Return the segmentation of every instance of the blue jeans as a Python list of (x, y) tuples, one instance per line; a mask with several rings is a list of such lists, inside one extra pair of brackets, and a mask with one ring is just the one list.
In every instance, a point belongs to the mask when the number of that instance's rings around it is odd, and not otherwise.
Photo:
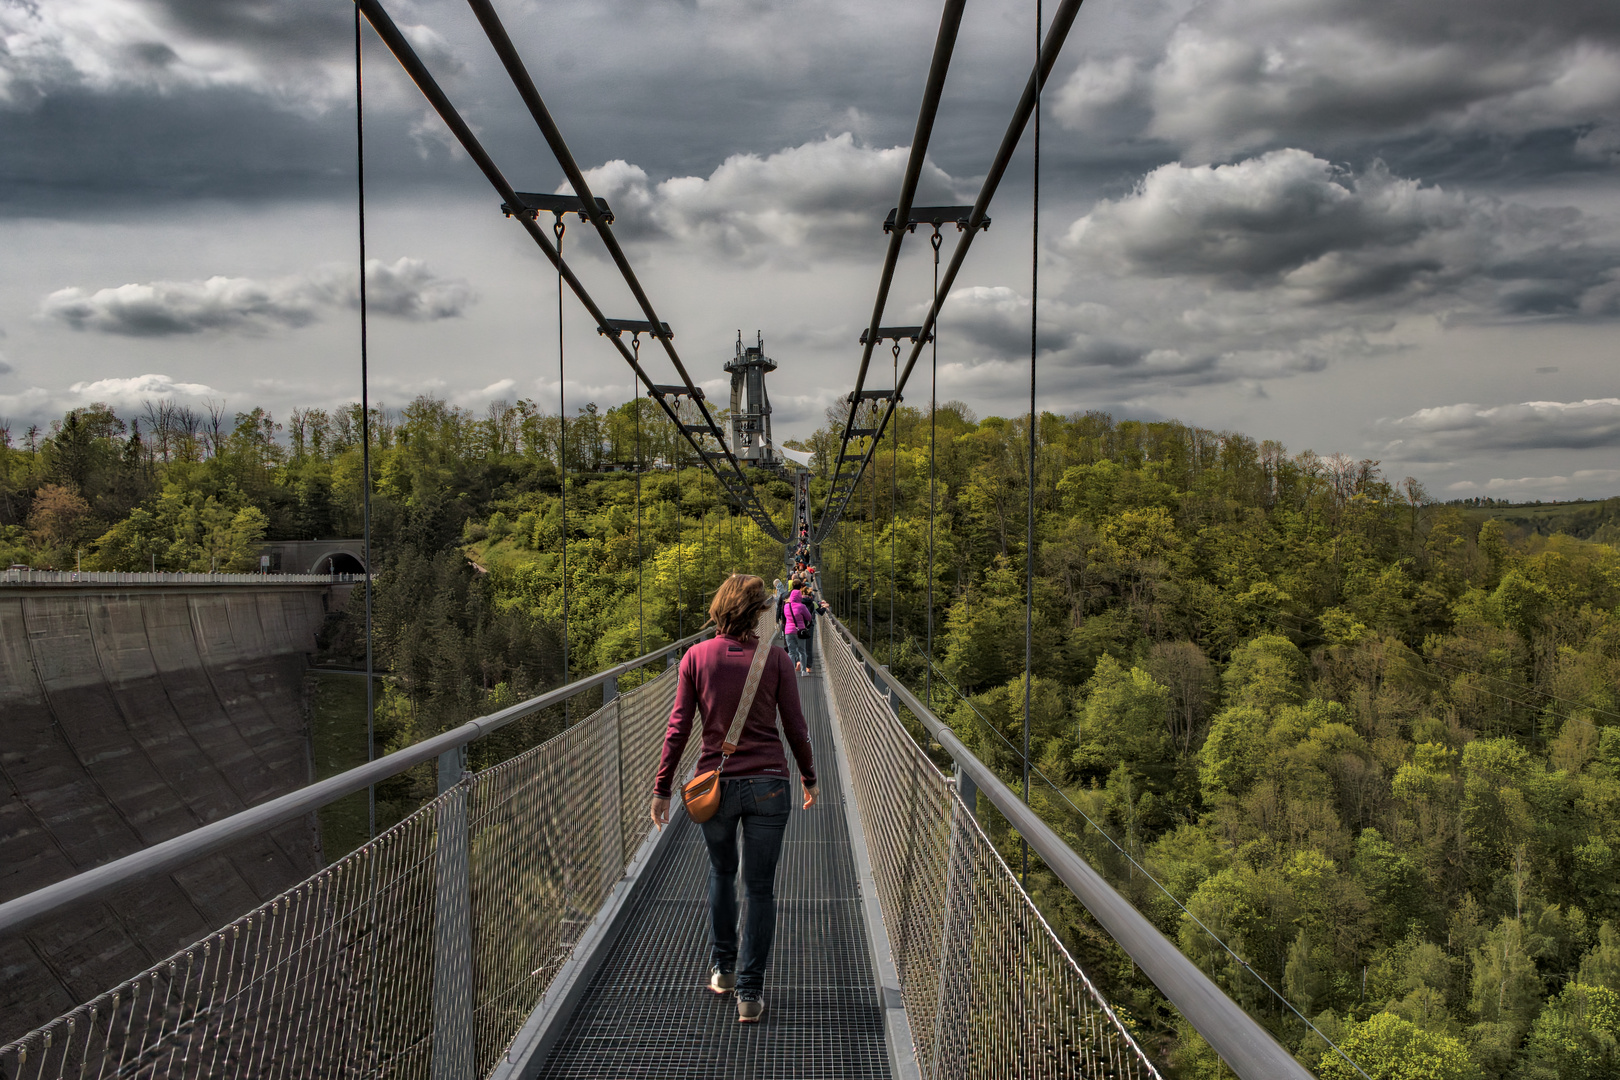
[(807, 663), (807, 649), (808, 641), (798, 637), (796, 632), (790, 633), (785, 633), (785, 647), (790, 657), (796, 664), (803, 665)]
[[(775, 875), (789, 813), (788, 784), (785, 779), (762, 778), (754, 779), (722, 779), (721, 805), (714, 817), (701, 825), (710, 860), (709, 898), (712, 965), (721, 972), (736, 972), (738, 997), (758, 997), (762, 991), (764, 973), (769, 960), (775, 930)], [(739, 864), (738, 825), (742, 833), (741, 865), (748, 910), (739, 954), (736, 880)]]

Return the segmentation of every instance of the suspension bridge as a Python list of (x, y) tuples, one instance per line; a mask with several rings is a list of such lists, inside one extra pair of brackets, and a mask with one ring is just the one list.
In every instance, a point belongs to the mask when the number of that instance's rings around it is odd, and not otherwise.
[[(337, 801), (423, 765), (436, 773), (436, 797), (341, 859), (1, 1047), (0, 1077), (572, 1077), (1158, 1077), (1161, 1069), (1131, 1023), (1071, 956), (1023, 888), (1023, 869), (1004, 862), (992, 831), (1008, 826), (1242, 1080), (1309, 1077), (1289, 1053), (1097, 873), (1030, 806), (1027, 738), (1022, 792), (1007, 784), (869, 652), (856, 633), (832, 614), (816, 622), (820, 674), (800, 681), (812, 740), (823, 761), (821, 807), (792, 815), (778, 879), (779, 919), (765, 1023), (744, 1027), (706, 990), (705, 851), (696, 827), (678, 808), (668, 828), (653, 830), (646, 805), (681, 654), (700, 634), (580, 678), (568, 667), (565, 594), (564, 686), (330, 777), (268, 798), (0, 904), (0, 940), (15, 940), (97, 904), (119, 905), (209, 859), (255, 843)], [(614, 235), (612, 207), (594, 195), (491, 0), (467, 1), (570, 185), (570, 195), (517, 191), (379, 0), (355, 0), (356, 99), (363, 104), (361, 19), (374, 30), (556, 274), (559, 323), (569, 293), (734, 504), (789, 553), (802, 541), (813, 565), (870, 468), (920, 358), (936, 345), (938, 317), (1033, 117), (1038, 166), (1040, 96), (1081, 5), (1063, 0), (1037, 26), (1029, 75), (972, 206), (919, 206), (914, 202), (966, 1), (945, 0), (902, 182), (888, 219), (873, 222), (888, 238), (872, 307), (821, 507), (801, 476), (788, 521), (775, 522), (754, 490), (753, 466), (771, 463), (768, 404), (739, 419), (735, 389), (729, 435), (678, 352), (675, 341)], [(594, 230), (637, 305), (632, 318), (609, 317), (564, 257), (569, 218)], [(469, 770), (469, 746), (514, 722), (566, 704), (577, 718), (556, 736), (492, 768)], [(908, 236), (930, 244), (935, 277), (922, 324), (885, 325), (896, 265)], [(761, 343), (733, 361), (752, 402), (769, 363)], [(364, 109), (359, 111), (360, 263), (364, 267)], [(890, 382), (874, 388), (874, 352), (889, 344)], [(654, 341), (672, 375), (659, 382), (641, 348)], [(362, 424), (366, 423), (365, 293), (361, 272)], [(369, 509), (360, 563), (369, 566)]]

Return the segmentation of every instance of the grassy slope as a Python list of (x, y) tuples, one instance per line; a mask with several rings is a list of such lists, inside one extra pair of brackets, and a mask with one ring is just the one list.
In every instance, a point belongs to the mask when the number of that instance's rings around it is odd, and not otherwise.
[(1463, 507), (1463, 512), (1471, 522), (1482, 524), (1489, 519), (1500, 522), (1508, 539), (1522, 539), (1534, 535), (1544, 536), (1561, 533), (1583, 539), (1598, 539), (1612, 543), (1620, 537), (1620, 497), (1597, 501), (1581, 501), (1490, 507)]

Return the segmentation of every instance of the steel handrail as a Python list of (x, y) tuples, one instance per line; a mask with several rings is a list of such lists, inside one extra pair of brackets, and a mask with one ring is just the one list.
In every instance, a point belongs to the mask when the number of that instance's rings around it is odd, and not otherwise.
[(1242, 1080), (1313, 1080), (1312, 1075), (1259, 1023), (1231, 999), (1205, 973), (1082, 858), (940, 720), (876, 659), (842, 621), (828, 613), (831, 623), (871, 671), (924, 726), (944, 750), (1113, 939)]
[(173, 870), (242, 840), (304, 815), (478, 739), (514, 721), (564, 701), (710, 636), (706, 629), (634, 659), (488, 715), (378, 759), (14, 899), (0, 905), (0, 934), (13, 932), (68, 905), (102, 898), (152, 875)]

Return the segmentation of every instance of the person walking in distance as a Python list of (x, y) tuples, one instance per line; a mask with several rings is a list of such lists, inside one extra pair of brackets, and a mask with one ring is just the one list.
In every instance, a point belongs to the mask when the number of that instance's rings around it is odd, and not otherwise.
[(773, 581), (775, 616), (779, 631), (785, 630), (785, 620), (784, 605), (791, 587), (778, 578)]
[(807, 612), (810, 634), (800, 639), (804, 675), (814, 675), (815, 638), (814, 625), (817, 618), (827, 610), (826, 604), (817, 597), (813, 587), (808, 582), (800, 587), (800, 599)]
[[(758, 1022), (764, 1010), (763, 987), (775, 930), (775, 876), (789, 814), (788, 765), (777, 730), (777, 718), (800, 771), (804, 810), (813, 807), (818, 796), (812, 751), (791, 661), (783, 650), (759, 639), (756, 627), (774, 601), (762, 578), (734, 573), (719, 587), (709, 610), (718, 636), (690, 648), (680, 663), (675, 702), (669, 719), (651, 801), (651, 818), (660, 829), (667, 823), (675, 772), (692, 731), (694, 716), (701, 716), (699, 772), (721, 768), (719, 808), (701, 827), (710, 860), (709, 893), (711, 964), (709, 988), (718, 994), (735, 991), (739, 1022)], [(733, 753), (722, 754), (730, 725), (741, 703), (757, 649), (770, 649)], [(739, 944), (736, 887), (739, 860), (748, 904), (746, 923)]]

